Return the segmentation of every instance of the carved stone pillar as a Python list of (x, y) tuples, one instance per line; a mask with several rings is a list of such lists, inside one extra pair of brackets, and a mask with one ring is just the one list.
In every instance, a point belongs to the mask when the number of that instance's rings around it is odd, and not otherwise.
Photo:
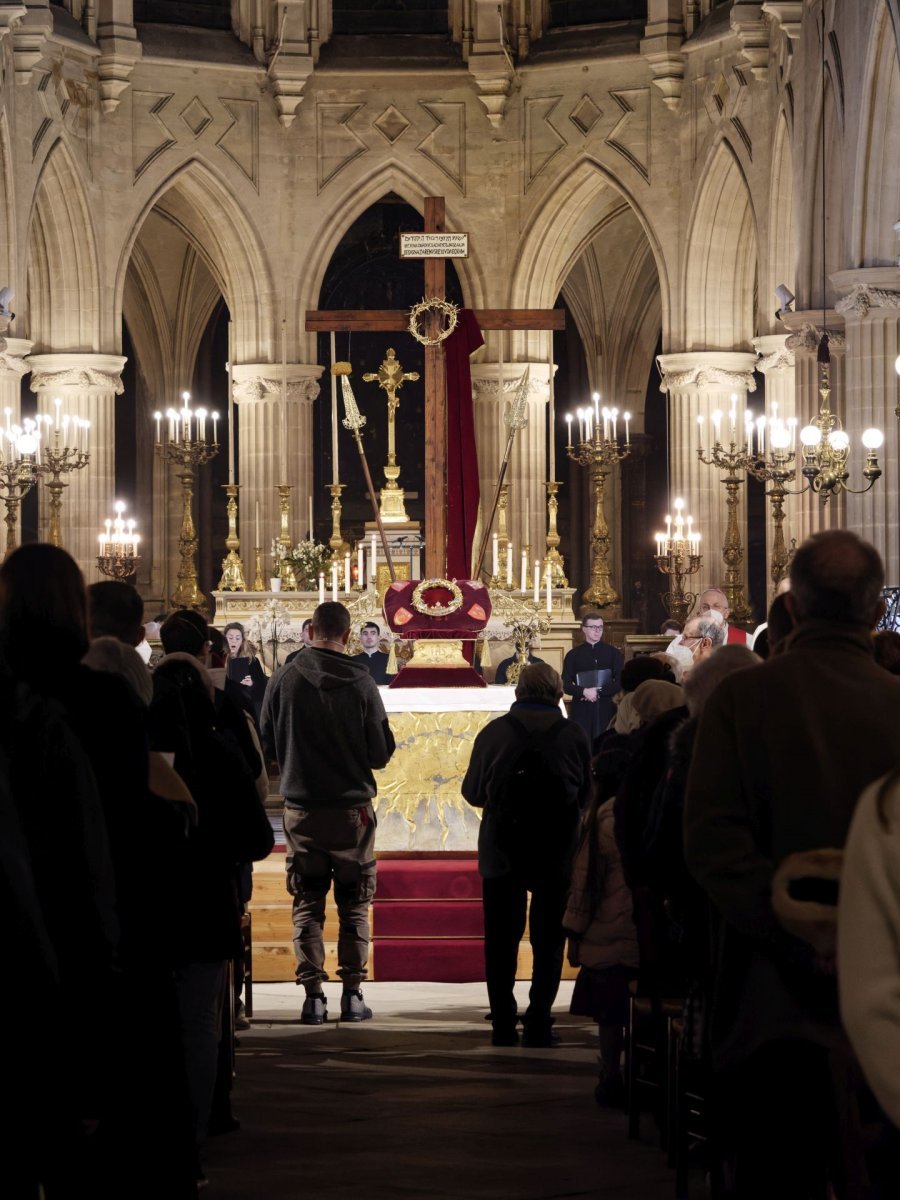
[(854, 489), (863, 486), (861, 471), (866, 456), (860, 441), (863, 430), (875, 426), (885, 434), (885, 445), (877, 454), (884, 474), (865, 495), (846, 495), (846, 525), (875, 544), (884, 559), (887, 584), (896, 585), (900, 580), (900, 486), (897, 457), (898, 421), (895, 411), (898, 401), (898, 379), (894, 365), (900, 350), (900, 266), (837, 272), (831, 279), (845, 295), (835, 306), (844, 315), (846, 341), (844, 427), (850, 438), (849, 483)]
[(113, 112), (118, 107), (122, 94), (129, 85), (132, 72), (142, 53), (142, 46), (138, 39), (133, 17), (133, 0), (99, 0), (97, 18), (97, 40), (101, 53), (98, 63), (98, 73), (100, 84), (101, 108), (104, 113)]
[[(530, 546), (528, 576), (530, 581), (535, 559), (543, 559), (546, 549), (546, 431), (547, 406), (549, 398), (549, 367), (547, 363), (520, 363), (503, 363), (503, 404), (499, 404), (500, 390), (500, 369), (497, 363), (472, 364), (472, 378), (483, 522), (487, 520), (509, 431), (504, 419), (527, 364), (529, 368), (526, 427), (517, 432), (505, 481), (510, 485), (507, 524), (514, 555), (513, 577), (518, 582), (523, 548)], [(526, 513), (531, 515), (526, 529)], [(567, 548), (561, 547), (564, 558)]]
[(5, 410), (9, 407), (12, 423), (18, 422), (20, 416), (21, 386), (21, 379), (32, 367), (25, 360), (34, 344), (26, 339), (0, 337), (0, 417), (4, 416)]
[[(88, 444), (91, 459), (86, 467), (63, 476), (62, 481), (68, 485), (64, 493), (61, 524), (63, 546), (75, 558), (90, 583), (98, 577), (96, 562), (98, 532), (115, 499), (115, 397), (123, 392), (121, 373), (127, 360), (120, 355), (61, 353), (30, 356), (27, 362), (32, 371), (30, 387), (38, 396), (38, 412), (53, 413), (53, 398), (62, 399), (62, 411), (90, 420)], [(43, 483), (39, 483), (41, 533), (43, 537), (47, 516), (47, 493)]]
[[(748, 352), (707, 351), (660, 355), (657, 360), (663, 378), (660, 389), (669, 396), (669, 453), (671, 486), (670, 503), (677, 496), (682, 497), (700, 532), (703, 561), (696, 591), (708, 586), (723, 586), (726, 568), (722, 555), (726, 534), (727, 514), (722, 480), (727, 472), (701, 462), (698, 455), (700, 440), (697, 416), (704, 416), (704, 438), (708, 448), (712, 437), (712, 413), (717, 410), (722, 412), (721, 440), (727, 451), (729, 438), (728, 416), (732, 395), (736, 395), (739, 431), (743, 431), (743, 416), (748, 404), (748, 393), (756, 388), (753, 372), (757, 356)], [(746, 488), (739, 488), (738, 530), (745, 555), (742, 570), (742, 581), (746, 586)]]
[[(309, 498), (314, 495), (313, 422), (313, 404), (320, 391), (319, 382), (323, 367), (309, 364), (286, 364), (287, 404), (283, 404), (281, 367), (273, 364), (241, 364), (234, 367), (234, 396), (238, 409), (239, 431), (239, 461), (236, 481), (240, 484), (240, 537), (245, 569), (253, 571), (251, 549), (255, 544), (255, 518), (257, 501), (259, 505), (261, 541), (264, 557), (264, 573), (267, 578), (271, 544), (280, 531), (280, 513), (276, 485), (285, 482), (292, 485), (292, 536), (295, 543), (307, 535)], [(351, 441), (347, 437), (339, 449), (344, 455), (351, 452)]]
[[(774, 412), (785, 421), (796, 416), (795, 361), (794, 352), (786, 347), (787, 334), (771, 334), (754, 339), (753, 344), (759, 356), (756, 369), (765, 376), (766, 415), (771, 417)], [(792, 539), (797, 537), (797, 506), (802, 503), (803, 497), (787, 496), (784, 501), (783, 536), (789, 553)], [(771, 503), (767, 496), (766, 523), (766, 578), (771, 580), (771, 569), (774, 531)], [(796, 440), (797, 454), (795, 462), (800, 465), (799, 436)], [(799, 485), (795, 482), (790, 482), (785, 485), (790, 490), (795, 490)], [(770, 490), (772, 484), (766, 483), (766, 491)]]

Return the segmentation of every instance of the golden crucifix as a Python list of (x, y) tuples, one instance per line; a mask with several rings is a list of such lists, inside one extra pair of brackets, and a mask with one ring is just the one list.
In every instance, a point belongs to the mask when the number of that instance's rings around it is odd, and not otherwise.
[(386, 357), (376, 373), (365, 373), (362, 377), (365, 382), (376, 382), (386, 392), (388, 403), (388, 462), (384, 469), (386, 484), (380, 495), (381, 518), (383, 523), (409, 523), (409, 518), (405, 510), (404, 493), (397, 483), (401, 469), (396, 465), (396, 442), (395, 438), (396, 412), (399, 406), (398, 392), (405, 381), (419, 381), (419, 372), (404, 372), (393, 348), (388, 348)]

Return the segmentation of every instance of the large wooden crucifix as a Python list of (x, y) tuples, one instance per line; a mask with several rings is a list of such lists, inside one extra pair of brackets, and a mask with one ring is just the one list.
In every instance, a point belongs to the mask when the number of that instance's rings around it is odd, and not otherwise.
[[(442, 345), (426, 345), (424, 370), (426, 451), (425, 460), (425, 577), (443, 577), (446, 569), (446, 510), (447, 408), (446, 385)], [(395, 332), (408, 330), (409, 314), (407, 310), (309, 310), (306, 315), (306, 331), (327, 332), (350, 331)], [(555, 331), (565, 328), (565, 312), (561, 309), (483, 309), (473, 311), (481, 330), (530, 330)], [(445, 299), (446, 274), (444, 258), (426, 258), (424, 262), (424, 293), (426, 298)], [(443, 197), (426, 197), (424, 219), (426, 233), (445, 233), (445, 203)]]

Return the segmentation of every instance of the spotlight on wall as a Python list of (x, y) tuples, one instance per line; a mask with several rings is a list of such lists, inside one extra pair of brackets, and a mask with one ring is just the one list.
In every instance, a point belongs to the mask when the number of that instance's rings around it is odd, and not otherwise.
[(785, 284), (779, 284), (775, 291), (778, 307), (775, 316), (779, 320), (783, 317), (785, 313), (792, 311), (791, 306), (795, 299), (794, 295)]
[(0, 318), (12, 320), (16, 314), (10, 310), (10, 305), (14, 297), (14, 291), (9, 287), (0, 288)]

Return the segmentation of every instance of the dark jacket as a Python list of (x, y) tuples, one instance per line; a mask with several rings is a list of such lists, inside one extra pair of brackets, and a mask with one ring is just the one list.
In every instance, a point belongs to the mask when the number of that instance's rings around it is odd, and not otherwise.
[(834, 979), (818, 970), (810, 946), (782, 930), (773, 913), (770, 897), (774, 869), (790, 853), (824, 847), (842, 848), (859, 794), (867, 784), (900, 764), (900, 680), (874, 664), (870, 631), (858, 626), (810, 620), (797, 628), (785, 654), (725, 679), (706, 705), (700, 724), (685, 799), (684, 835), (687, 867), (711, 898), (722, 920), (710, 1028), (712, 1051), (720, 1068), (739, 1061), (767, 1042), (792, 1037), (830, 1046), (841, 1039)]
[[(574, 648), (566, 654), (563, 665), (562, 677), (565, 694), (572, 696), (571, 717), (586, 733), (592, 750), (594, 741), (607, 727), (613, 715), (613, 697), (619, 690), (619, 682), (624, 661), (621, 652), (614, 647), (602, 641), (593, 645), (585, 643)], [(595, 670), (611, 670), (611, 680), (594, 702), (583, 701), (584, 688), (575, 683), (578, 674)]]
[(269, 756), (277, 759), (281, 773), (281, 789), (287, 803), (310, 808), (347, 808), (370, 803), (377, 791), (373, 770), (385, 767), (396, 747), (377, 686), (366, 667), (341, 653), (310, 647), (273, 676), (266, 693), (261, 720), (264, 749)]
[(387, 668), (389, 657), (384, 651), (376, 650), (371, 655), (365, 651), (352, 657), (351, 661), (364, 665), (378, 686), (386, 684), (396, 677), (394, 673), (388, 673)]

